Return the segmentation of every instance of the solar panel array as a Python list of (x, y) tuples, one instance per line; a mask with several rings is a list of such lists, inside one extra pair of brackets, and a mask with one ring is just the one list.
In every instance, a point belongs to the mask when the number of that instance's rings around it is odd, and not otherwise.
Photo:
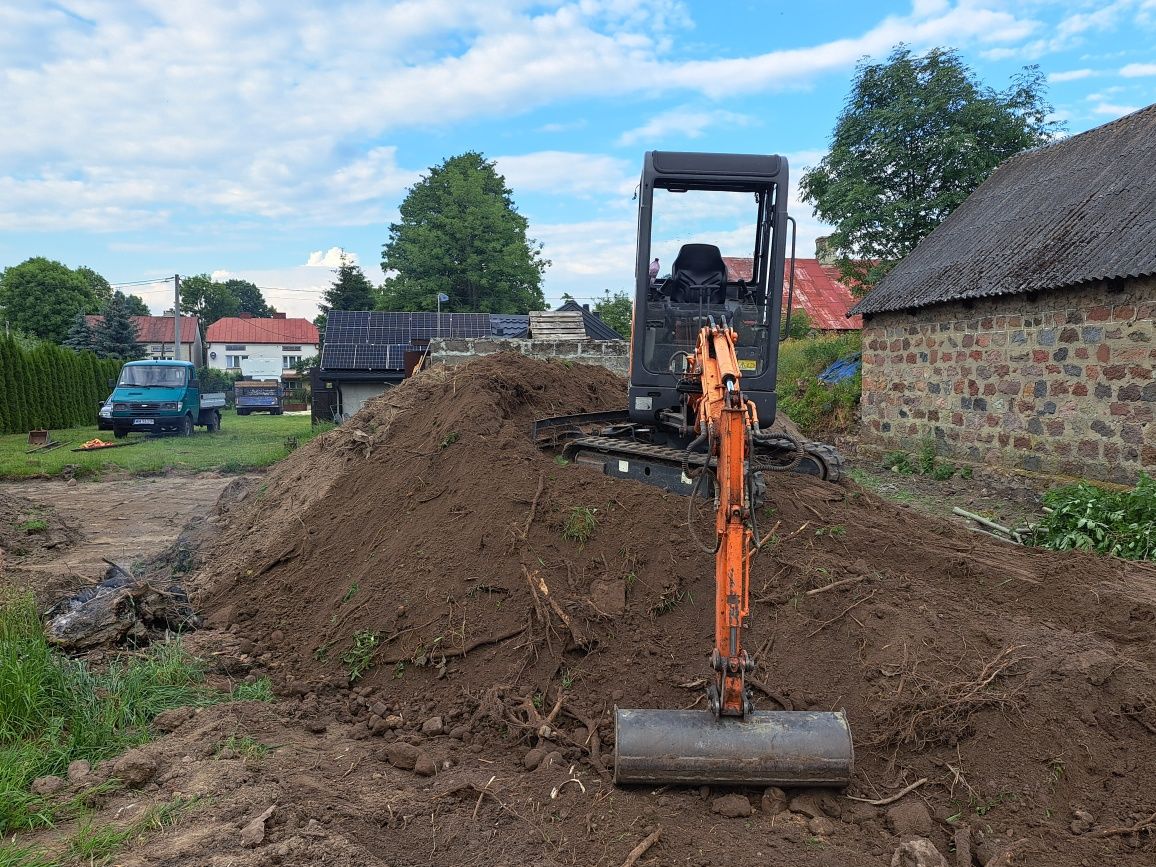
[(321, 363), (322, 369), (387, 370), (404, 370), (404, 352), (423, 349), (413, 343), (442, 337), (449, 338), (490, 337), (491, 332), (489, 315), (480, 313), (448, 313), (335, 311), (328, 313)]

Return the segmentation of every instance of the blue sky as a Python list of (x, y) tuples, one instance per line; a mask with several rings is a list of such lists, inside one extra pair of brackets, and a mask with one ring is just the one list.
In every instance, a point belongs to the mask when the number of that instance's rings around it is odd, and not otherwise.
[[(303, 2), (292, 0), (0, 0), (0, 99), (7, 117), (0, 143), (0, 268), (39, 255), (94, 268), (116, 284), (205, 272), (253, 280), (277, 308), (309, 317), (342, 247), (379, 281), (380, 250), (406, 189), (430, 166), (471, 148), (495, 159), (552, 265), (544, 277), (548, 300), (567, 292), (584, 300), (629, 285), (633, 268), (634, 190), (644, 151), (657, 148), (787, 154), (794, 177), (821, 158), (860, 57), (883, 58), (896, 43), (956, 48), (984, 82), (999, 88), (1025, 63), (1038, 63), (1049, 77), (1051, 102), (1074, 134), (1156, 101), (1156, 0), (913, 0), (909, 2), (754, 2), (750, 0), (363, 0)], [(805, 205), (791, 205), (800, 225), (800, 255), (809, 255), (822, 228)], [(170, 299), (163, 285), (132, 286), (157, 312)]]

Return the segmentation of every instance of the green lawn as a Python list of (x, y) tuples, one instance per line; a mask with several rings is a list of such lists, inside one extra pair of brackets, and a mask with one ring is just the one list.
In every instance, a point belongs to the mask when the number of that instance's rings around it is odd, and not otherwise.
[(129, 447), (88, 452), (74, 452), (70, 450), (93, 438), (115, 442), (112, 431), (98, 431), (95, 426), (53, 431), (53, 437), (68, 444), (42, 454), (28, 454), (27, 435), (0, 436), (0, 478), (14, 479), (43, 475), (58, 475), (65, 466), (74, 466), (76, 475), (96, 475), (106, 471), (126, 471), (134, 473), (154, 473), (172, 469), (192, 471), (217, 470), (236, 472), (267, 466), (288, 454), (287, 438), (296, 437), (298, 444), (303, 444), (323, 429), (312, 428), (309, 415), (270, 416), (263, 413), (240, 418), (230, 409), (223, 413), (221, 433), (211, 434), (199, 427), (191, 438), (168, 436), (156, 437), (136, 433), (119, 442), (139, 442)]

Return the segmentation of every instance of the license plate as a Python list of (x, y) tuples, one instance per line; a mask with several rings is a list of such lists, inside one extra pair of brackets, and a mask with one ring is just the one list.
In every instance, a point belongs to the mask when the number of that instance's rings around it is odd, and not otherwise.
[(738, 359), (738, 365), (740, 370), (749, 371), (757, 370), (757, 360), (753, 359)]
[(133, 425), (152, 425), (155, 423), (155, 419), (142, 419), (138, 418), (133, 420)]

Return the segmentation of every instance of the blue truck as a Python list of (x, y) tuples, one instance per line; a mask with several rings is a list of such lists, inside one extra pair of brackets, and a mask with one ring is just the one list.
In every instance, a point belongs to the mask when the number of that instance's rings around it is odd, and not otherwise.
[(273, 415), (281, 415), (283, 411), (282, 403), (283, 391), (281, 383), (275, 380), (240, 380), (234, 383), (234, 390), (237, 413), (240, 417), (255, 412), (268, 412)]
[(219, 431), (221, 423), (221, 411), (225, 404), (225, 393), (202, 394), (194, 365), (189, 362), (172, 360), (129, 361), (123, 366), (113, 392), (106, 403), (109, 408), (103, 424), (110, 426), (116, 438), (124, 438), (131, 432), (159, 433), (170, 432), (185, 436), (191, 435), (196, 425), (203, 426), (210, 432)]

